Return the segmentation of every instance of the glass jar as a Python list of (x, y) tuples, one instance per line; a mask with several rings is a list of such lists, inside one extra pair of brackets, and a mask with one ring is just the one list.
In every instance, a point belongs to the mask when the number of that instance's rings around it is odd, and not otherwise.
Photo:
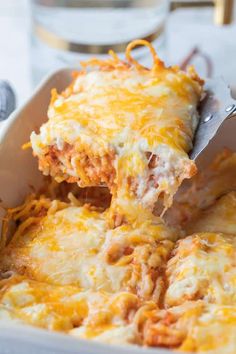
[[(80, 61), (85, 60), (92, 56), (103, 58), (107, 56), (108, 49), (112, 49), (122, 57), (128, 43), (135, 39), (145, 39), (152, 42), (160, 58), (166, 60), (165, 53), (165, 27), (169, 10), (174, 10), (180, 7), (215, 6), (215, 23), (220, 24), (229, 23), (232, 15), (233, 0), (195, 0), (191, 1), (181, 0), (79, 0), (31, 0), (32, 25), (31, 38), (31, 55), (33, 83), (37, 83), (48, 72), (64, 67), (72, 67), (79, 68)], [(141, 63), (147, 66), (151, 65), (148, 48), (142, 47), (134, 49), (132, 55)]]
[[(163, 58), (165, 53), (165, 26), (169, 8), (169, 0), (163, 0), (54, 0), (31, 0), (32, 20), (31, 50), (32, 58), (32, 71), (34, 84), (36, 83), (46, 74), (51, 71), (66, 66), (79, 67), (79, 61), (88, 59), (90, 56), (106, 57), (109, 49), (113, 49), (117, 53), (122, 56), (127, 45), (131, 41), (138, 38), (147, 39), (153, 43), (160, 57)], [(149, 64), (148, 48), (141, 47), (134, 50), (133, 54), (139, 61), (148, 66)]]

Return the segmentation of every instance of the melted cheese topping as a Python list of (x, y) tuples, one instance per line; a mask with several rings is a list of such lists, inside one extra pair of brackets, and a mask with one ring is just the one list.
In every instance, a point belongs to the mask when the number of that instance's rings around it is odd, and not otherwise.
[(107, 341), (113, 342), (113, 333), (121, 331), (128, 330), (124, 342), (129, 343), (137, 341), (137, 331), (134, 325), (131, 321), (135, 310), (139, 308), (140, 304), (137, 296), (133, 294), (125, 292), (118, 292), (115, 294), (110, 294), (102, 291), (96, 292), (89, 290), (86, 291), (72, 286), (55, 286), (30, 280), (26, 278), (14, 275), (9, 279), (0, 281), (0, 297), (1, 301), (0, 316), (3, 320), (12, 320), (33, 325), (52, 330), (61, 331), (84, 338), (97, 339), (95, 338), (107, 337)]
[(195, 219), (192, 220), (184, 226), (187, 234), (190, 234), (198, 232), (219, 232), (231, 234), (236, 234), (236, 192), (230, 192), (216, 201), (214, 204), (205, 210), (200, 211)]
[[(164, 219), (171, 225), (176, 226), (180, 226), (184, 228), (186, 224), (189, 225), (194, 223), (196, 218), (198, 219), (198, 215), (204, 210), (215, 203), (219, 197), (226, 194), (231, 191), (236, 190), (236, 181), (235, 177), (236, 171), (236, 153), (225, 148), (221, 153), (217, 155), (213, 161), (208, 167), (201, 171), (188, 183), (182, 186), (176, 195), (173, 205), (167, 212)], [(229, 209), (232, 207), (231, 202), (229, 202)], [(206, 229), (201, 231), (208, 231)], [(222, 232), (226, 232), (223, 229)]]
[[(184, 178), (190, 178), (196, 171), (194, 163), (190, 161), (187, 154), (191, 148), (193, 136), (198, 120), (197, 108), (202, 92), (202, 83), (192, 69), (186, 74), (176, 67), (166, 68), (158, 58), (152, 47), (147, 42), (139, 41), (127, 49), (127, 62), (121, 62), (116, 56), (103, 62), (95, 61), (90, 62), (84, 65), (96, 65), (100, 69), (89, 72), (82, 71), (67, 90), (59, 96), (55, 91), (48, 111), (48, 121), (40, 129), (40, 134), (32, 133), (31, 140), (34, 155), (38, 156), (40, 169), (46, 174), (50, 174), (59, 181), (64, 180), (76, 182), (82, 187), (107, 183), (112, 192), (114, 201), (112, 209), (114, 214), (124, 215), (128, 218), (136, 219), (140, 210), (135, 210), (141, 204), (151, 210), (160, 193), (164, 193), (165, 198), (164, 203), (166, 207), (170, 206), (173, 195)], [(154, 61), (153, 69), (149, 70), (136, 63), (130, 56), (130, 48), (139, 44), (150, 46)]]
[[(205, 310), (196, 320), (194, 326), (191, 322), (191, 318), (189, 318), (190, 330), (188, 330), (188, 334), (185, 340), (179, 349), (185, 351), (196, 351), (206, 353), (219, 353), (230, 354), (235, 353), (236, 349), (236, 339), (235, 335), (236, 331), (236, 311), (235, 306), (227, 306), (209, 305), (205, 306)], [(186, 314), (182, 317), (185, 318)]]
[(187, 300), (202, 299), (207, 302), (221, 304), (227, 304), (236, 305), (236, 267), (235, 263), (236, 255), (236, 237), (233, 235), (207, 233), (193, 235), (179, 241), (175, 249), (173, 257), (169, 260), (167, 267), (167, 278), (169, 285), (165, 297), (165, 303), (169, 306), (181, 304)]
[(140, 226), (130, 225), (123, 225), (115, 229), (108, 229), (106, 225), (106, 214), (91, 210), (89, 206), (79, 207), (68, 205), (63, 205), (64, 209), (56, 211), (50, 210), (47, 215), (34, 223), (28, 224), (29, 218), (22, 224), (9, 244), (2, 252), (0, 266), (3, 271), (11, 269), (36, 280), (64, 286), (68, 284), (76, 285), (85, 289), (102, 290), (113, 293), (123, 290), (127, 290), (137, 293), (141, 298), (146, 299), (154, 298), (158, 301), (163, 285), (160, 275), (163, 269), (163, 265), (167, 259), (173, 247), (173, 241), (175, 235), (172, 231), (167, 229), (160, 219), (156, 218), (155, 222), (148, 221)]
[(235, 306), (218, 305), (212, 304), (207, 304), (202, 301), (187, 302), (183, 305), (166, 310), (154, 310), (146, 314), (149, 318), (144, 327), (144, 340), (146, 344), (153, 346), (157, 346), (177, 348), (182, 352), (193, 352), (213, 354), (219, 354), (223, 353), (232, 354), (236, 352), (236, 339), (235, 335), (236, 327), (236, 313)]
[[(164, 225), (159, 218), (148, 219), (145, 223), (125, 224), (111, 230), (107, 225), (106, 214), (87, 205), (77, 206), (78, 201), (71, 196), (72, 203), (52, 201), (42, 196), (38, 199), (29, 197), (23, 205), (9, 211), (10, 218), (18, 222), (18, 227), (11, 241), (1, 252), (1, 275), (6, 278), (4, 271), (13, 270), (23, 275), (0, 280), (0, 320), (26, 323), (44, 328), (65, 332), (76, 337), (118, 344), (130, 343), (179, 349), (183, 351), (234, 354), (236, 349), (235, 334), (236, 273), (235, 269), (236, 237), (229, 234), (201, 233), (179, 240), (171, 255), (176, 234)], [(234, 193), (232, 192), (217, 203), (226, 207), (234, 204)], [(169, 310), (158, 310), (157, 303), (162, 307)], [(216, 203), (216, 211), (221, 212)]]

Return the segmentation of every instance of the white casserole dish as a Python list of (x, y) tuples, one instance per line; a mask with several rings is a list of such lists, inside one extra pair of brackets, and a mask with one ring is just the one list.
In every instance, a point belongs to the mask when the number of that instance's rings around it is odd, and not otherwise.
[[(71, 80), (71, 75), (72, 69), (64, 69), (50, 75), (39, 87), (29, 101), (21, 108), (15, 112), (4, 122), (0, 126), (0, 197), (4, 206), (11, 207), (15, 206), (22, 202), (31, 190), (31, 186), (38, 188), (42, 181), (42, 176), (37, 167), (37, 161), (32, 156), (31, 150), (22, 151), (21, 146), (28, 141), (31, 132), (39, 127), (46, 118), (46, 113), (50, 98), (50, 92), (53, 87), (60, 91), (68, 85)], [(27, 326), (13, 324), (0, 319), (0, 354), (42, 354), (105, 354), (111, 351), (115, 354), (152, 354), (150, 353), (160, 354), (171, 353), (171, 350), (157, 349), (149, 349), (132, 346), (128, 346), (122, 347), (103, 344), (97, 342), (75, 339), (69, 336)], [(206, 161), (225, 146), (230, 148), (236, 150), (236, 140), (235, 136), (236, 126), (236, 120), (229, 120), (224, 125), (208, 148), (206, 154), (202, 163)], [(0, 208), (1, 215), (4, 215), (4, 209)]]

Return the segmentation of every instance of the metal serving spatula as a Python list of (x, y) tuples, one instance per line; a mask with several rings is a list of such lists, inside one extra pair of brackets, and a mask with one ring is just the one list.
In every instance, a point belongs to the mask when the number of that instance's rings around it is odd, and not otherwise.
[[(193, 148), (190, 154), (190, 158), (194, 160), (204, 153), (205, 148), (208, 146), (225, 120), (231, 118), (235, 115), (236, 117), (236, 101), (232, 98), (229, 87), (221, 77), (216, 79), (210, 79), (206, 81), (205, 88), (206, 95), (200, 105), (200, 119), (198, 127), (195, 135)], [(235, 140), (235, 149), (236, 147), (236, 138)]]

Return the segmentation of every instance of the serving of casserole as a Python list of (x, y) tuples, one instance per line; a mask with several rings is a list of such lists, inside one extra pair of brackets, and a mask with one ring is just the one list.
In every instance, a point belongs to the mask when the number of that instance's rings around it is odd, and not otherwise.
[[(198, 106), (204, 92), (203, 83), (192, 67), (185, 73), (177, 67), (166, 67), (148, 42), (136, 40), (127, 47), (126, 61), (122, 61), (112, 51), (109, 59), (102, 61), (95, 59), (82, 64), (82, 70), (71, 75), (72, 70), (65, 70), (55, 74), (41, 87), (28, 104), (2, 127), (0, 151), (0, 195), (2, 202), (2, 227), (0, 257), (0, 332), (12, 328), (13, 338), (18, 328), (25, 328), (25, 333), (31, 333), (27, 326), (40, 327), (31, 336), (44, 335), (43, 330), (48, 329), (46, 343), (57, 336), (54, 332), (61, 332), (63, 344), (42, 349), (44, 353), (105, 353), (111, 344), (120, 353), (138, 353), (145, 350), (160, 353), (171, 350), (201, 353), (236, 353), (236, 347), (236, 191), (236, 154), (222, 141), (218, 146), (220, 151), (208, 167), (197, 172), (197, 165), (188, 158), (198, 121)], [(152, 69), (145, 68), (133, 59), (130, 51), (137, 45), (147, 45), (154, 60)]]

